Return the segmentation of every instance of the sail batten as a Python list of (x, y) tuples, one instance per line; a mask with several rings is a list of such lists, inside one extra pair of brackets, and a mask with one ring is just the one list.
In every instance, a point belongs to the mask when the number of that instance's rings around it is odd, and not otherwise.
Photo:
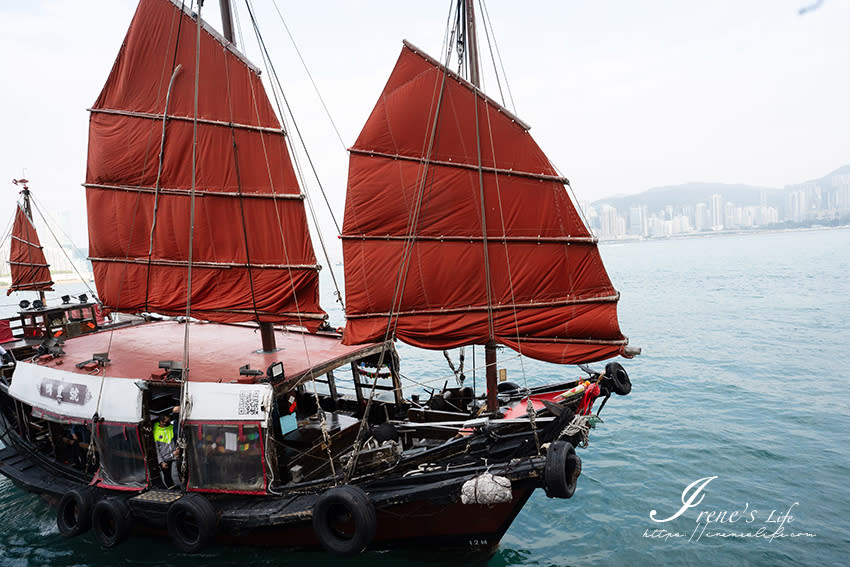
[(375, 157), (389, 158), (395, 160), (405, 160), (418, 162), (430, 166), (439, 166), (454, 167), (478, 171), (479, 169), (487, 173), (494, 173), (509, 176), (515, 176), (526, 177), (543, 181), (553, 181), (565, 184), (569, 182), (567, 178), (559, 176), (530, 172), (481, 166), (474, 163), (462, 163), (436, 160), (418, 156), (407, 156), (399, 154), (388, 154), (379, 152), (372, 150), (362, 150), (355, 148), (348, 150), (352, 153)]
[(619, 298), (601, 262), (594, 235), (587, 228), (565, 187), (566, 182), (527, 132), (529, 128), (500, 105), (432, 59), (406, 44), (379, 100), (350, 152), (348, 194), (342, 235), (347, 303), (344, 342), (352, 344), (383, 339), (386, 334), (418, 347), (437, 349), (487, 343), (492, 339), (532, 357), (558, 363), (590, 362), (623, 354), (628, 341), (620, 331), (615, 307)]
[[(185, 116), (173, 114), (160, 114), (144, 112), (138, 112), (126, 110), (99, 108), (90, 108), (89, 112), (148, 119), (158, 121), (162, 121), (163, 119), (190, 122), (195, 122), (194, 116)], [(258, 126), (247, 124), (235, 123), (218, 120), (214, 120), (199, 118), (197, 120), (200, 124), (255, 131), (281, 135), (285, 136), (285, 132), (279, 128)]]
[[(105, 305), (119, 311), (184, 315), (189, 294), (187, 272), (190, 257), (192, 266), (191, 313), (216, 322), (255, 321), (273, 323), (305, 323), (312, 331), (325, 316), (318, 299), (318, 268), (308, 228), (302, 195), (290, 157), (286, 136), (261, 83), (258, 69), (204, 22), (199, 31), (193, 16), (171, 0), (142, 0), (101, 94), (91, 108), (86, 189), (90, 234), (90, 254), (99, 295)], [(198, 82), (197, 140), (194, 131), (196, 45), (201, 46), (197, 56)], [(194, 238), (190, 248), (190, 208), (194, 192)], [(197, 167), (193, 169), (192, 151), (197, 141)]]

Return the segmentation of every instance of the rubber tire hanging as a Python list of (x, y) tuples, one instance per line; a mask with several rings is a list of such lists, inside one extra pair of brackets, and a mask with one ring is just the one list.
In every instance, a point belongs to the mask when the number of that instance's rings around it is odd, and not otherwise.
[(621, 364), (614, 362), (606, 364), (604, 376), (612, 385), (613, 392), (619, 395), (628, 395), (631, 391), (632, 386), (630, 380), (626, 371)]
[(117, 498), (108, 498), (97, 502), (92, 512), (92, 530), (97, 541), (105, 548), (112, 548), (125, 541), (131, 532), (132, 524), (130, 511), (128, 506), (124, 500)]
[(178, 549), (186, 553), (195, 553), (201, 550), (211, 543), (217, 532), (217, 516), (214, 508), (207, 498), (197, 493), (191, 493), (185, 495), (172, 503), (167, 511), (167, 528), (173, 542)]
[(312, 522), (316, 538), (325, 550), (341, 556), (353, 556), (364, 550), (373, 540), (376, 532), (377, 522), (374, 506), (366, 493), (358, 487), (350, 485), (343, 485), (330, 489), (321, 495), (314, 505)]
[(581, 474), (582, 466), (580, 457), (576, 454), (573, 445), (566, 441), (560, 440), (551, 443), (548, 449), (544, 470), (544, 489), (549, 498), (571, 498), (575, 492), (578, 478)]
[(72, 489), (64, 494), (57, 505), (57, 526), (60, 533), (65, 537), (70, 538), (84, 533), (89, 530), (91, 526), (92, 512), (94, 497), (89, 489)]

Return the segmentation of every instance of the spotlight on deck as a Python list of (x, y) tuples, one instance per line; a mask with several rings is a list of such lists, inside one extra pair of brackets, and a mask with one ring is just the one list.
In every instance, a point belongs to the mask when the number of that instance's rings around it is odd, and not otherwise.
[(284, 379), (284, 368), (282, 362), (275, 362), (268, 367), (267, 372), (267, 376), (272, 383), (275, 383)]
[(67, 304), (70, 303), (70, 299), (71, 299), (69, 295), (62, 295), (61, 298), (63, 304)]
[(41, 300), (37, 299), (32, 302), (33, 309), (41, 309), (44, 307), (44, 303)]
[(30, 301), (25, 299), (24, 299), (19, 302), (19, 307), (23, 310), (28, 309), (30, 305)]
[(78, 296), (80, 303), (87, 303), (88, 299), (87, 295), (86, 294), (82, 294)]

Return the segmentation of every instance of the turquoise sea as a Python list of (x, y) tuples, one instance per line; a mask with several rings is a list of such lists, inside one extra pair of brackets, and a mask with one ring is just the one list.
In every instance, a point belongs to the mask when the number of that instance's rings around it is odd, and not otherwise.
[[(688, 565), (844, 565), (850, 556), (850, 375), (850, 228), (611, 244), (601, 246), (604, 261), (621, 297), (619, 311), (622, 330), (644, 354), (624, 363), (634, 383), (631, 396), (611, 398), (601, 414), (604, 420), (592, 434), (590, 447), (580, 451), (584, 466), (577, 493), (571, 500), (551, 500), (538, 490), (518, 517), (487, 566)], [(101, 550), (90, 535), (67, 541), (58, 534), (53, 513), (42, 501), (19, 490), (4, 479), (0, 481), (0, 566), (197, 565), (217, 566), (428, 565), (467, 565), (469, 558), (431, 553), (378, 552), (343, 561), (321, 553), (249, 548), (211, 548), (199, 557), (179, 554), (165, 541), (134, 538), (114, 550)], [(535, 383), (580, 376), (579, 370), (514, 359), (508, 350), (499, 353), (511, 381)], [(402, 372), (420, 382), (433, 381), (439, 385), (449, 374), (442, 353), (426, 353), (401, 345)], [(331, 294), (325, 294), (325, 307), (331, 308)], [(467, 375), (473, 360), (467, 351)]]

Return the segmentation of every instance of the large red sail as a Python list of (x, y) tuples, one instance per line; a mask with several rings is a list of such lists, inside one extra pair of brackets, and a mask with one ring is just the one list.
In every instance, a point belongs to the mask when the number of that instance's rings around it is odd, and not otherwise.
[[(86, 183), (91, 258), (100, 299), (111, 308), (127, 312), (186, 313), (189, 256), (197, 22), (171, 0), (141, 0), (110, 75), (91, 113)], [(325, 316), (318, 303), (318, 268), (308, 231), (303, 201), (288, 152), (284, 134), (261, 83), (258, 70), (204, 23), (200, 40), (198, 84), (197, 156), (191, 306), (194, 317), (216, 321), (297, 322), (314, 329)]]
[(343, 231), (347, 319), (344, 342), (353, 344), (384, 339), (390, 312), (393, 316), (390, 335), (423, 348), (444, 348), (487, 343), (491, 338), (534, 358), (561, 363), (591, 362), (623, 354), (627, 341), (619, 329), (616, 311), (617, 295), (604, 268), (594, 239), (582, 220), (564, 187), (565, 183), (521, 123), (506, 110), (435, 61), (406, 43), (394, 70), (376, 106), (350, 152), (349, 180)]
[(9, 262), (12, 282), (7, 291), (7, 296), (15, 291), (29, 290), (40, 291), (51, 291), (53, 287), (49, 266), (46, 261), (35, 226), (19, 203), (16, 213), (11, 235)]

